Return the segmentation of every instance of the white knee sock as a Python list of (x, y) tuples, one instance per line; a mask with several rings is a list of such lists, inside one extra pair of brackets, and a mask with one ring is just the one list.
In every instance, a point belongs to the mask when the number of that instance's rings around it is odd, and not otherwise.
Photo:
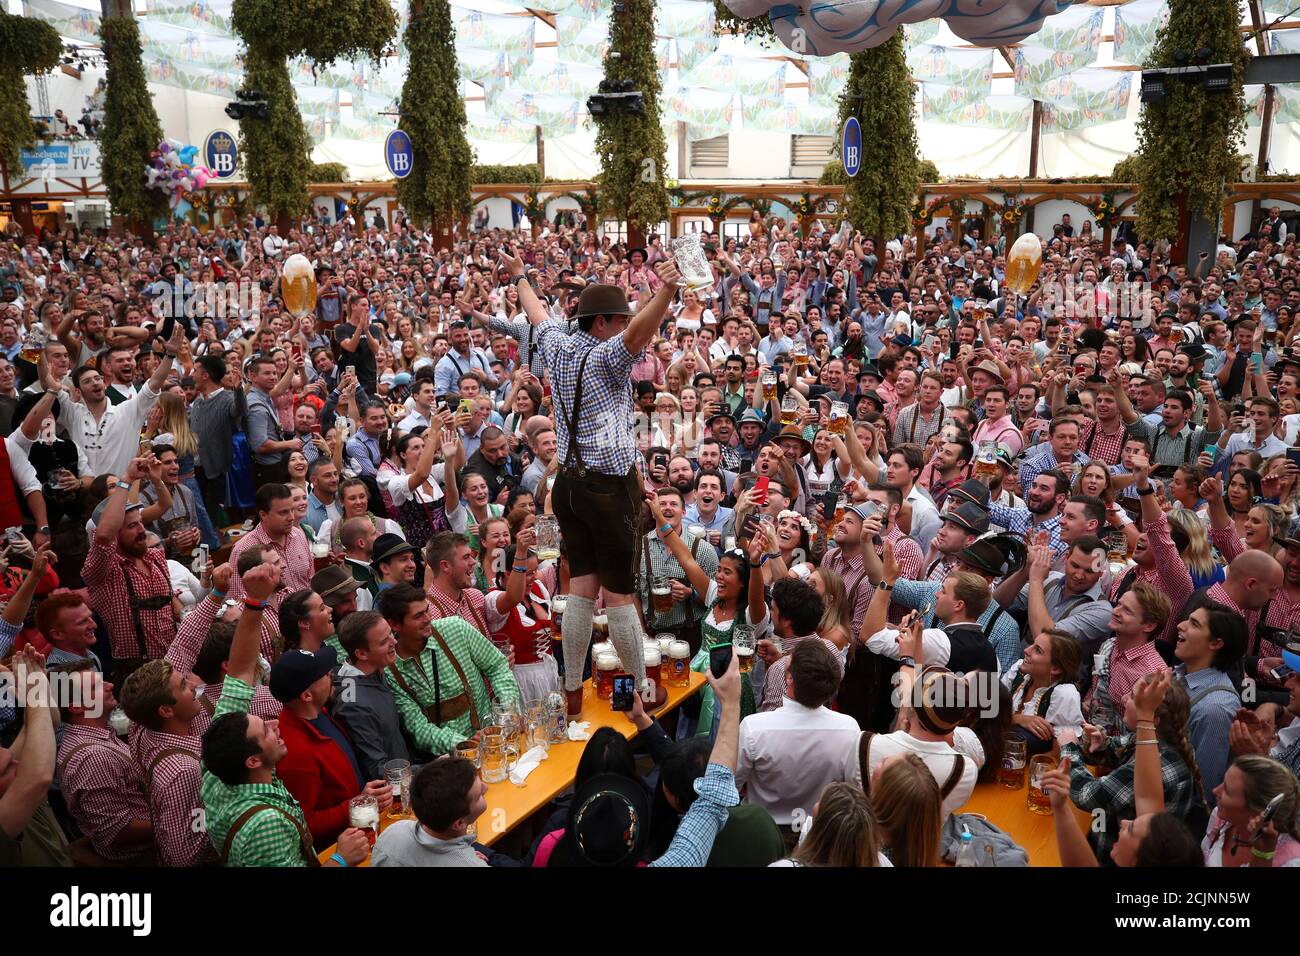
[(624, 669), (635, 674), (637, 689), (643, 693), (647, 690), (644, 655), (644, 643), (638, 615), (634, 606), (630, 605), (607, 607), (610, 637), (620, 658)]
[(582, 686), (584, 666), (591, 640), (594, 603), (592, 599), (570, 594), (567, 600), (564, 611), (562, 625), (562, 644), (565, 669), (564, 682), (566, 691), (579, 690)]

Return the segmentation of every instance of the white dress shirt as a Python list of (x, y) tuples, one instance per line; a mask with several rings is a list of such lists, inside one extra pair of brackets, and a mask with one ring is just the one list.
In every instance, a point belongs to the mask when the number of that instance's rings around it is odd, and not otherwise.
[(831, 711), (825, 707), (809, 708), (787, 697), (779, 709), (747, 716), (740, 724), (736, 783), (738, 788), (747, 786), (746, 801), (766, 808), (778, 825), (789, 825), (797, 816), (800, 820), (810, 817), (827, 784), (854, 779), (857, 771), (857, 743), (861, 729), (851, 716)]
[[(925, 664), (945, 666), (949, 660), (951, 648), (949, 639), (943, 630), (936, 628), (924, 628), (921, 633)], [(898, 642), (900, 630), (887, 628), (874, 633), (866, 642), (866, 647), (871, 652), (898, 661), (900, 657)]]
[(135, 396), (118, 405), (108, 404), (98, 423), (86, 404), (72, 401), (65, 396), (60, 400), (59, 422), (67, 431), (68, 437), (84, 451), (91, 473), (96, 475), (113, 474), (122, 476), (139, 449), (139, 434), (149, 411), (160, 395), (146, 382)]
[(918, 485), (914, 485), (906, 500), (911, 503), (912, 512), (910, 537), (917, 543), (924, 555), (928, 549), (930, 544), (940, 528), (942, 522), (938, 510), (929, 495)]

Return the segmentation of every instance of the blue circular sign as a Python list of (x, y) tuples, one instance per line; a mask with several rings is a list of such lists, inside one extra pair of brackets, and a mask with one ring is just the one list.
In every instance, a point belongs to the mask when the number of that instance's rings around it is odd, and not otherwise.
[(397, 178), (402, 179), (406, 178), (412, 170), (414, 157), (413, 148), (410, 138), (404, 131), (399, 129), (391, 132), (386, 139), (384, 151), (386, 165), (391, 174)]
[(237, 137), (225, 130), (219, 129), (210, 133), (205, 142), (204, 149), (205, 165), (214, 172), (217, 178), (229, 178), (234, 177), (238, 161)]
[(861, 167), (862, 153), (862, 134), (859, 122), (855, 117), (849, 117), (845, 123), (842, 135), (842, 147), (841, 152), (843, 168), (847, 176), (852, 177), (856, 176)]

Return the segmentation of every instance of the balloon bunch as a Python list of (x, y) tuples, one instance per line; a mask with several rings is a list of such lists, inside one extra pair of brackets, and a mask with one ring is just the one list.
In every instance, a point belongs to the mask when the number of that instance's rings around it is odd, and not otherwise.
[(216, 174), (208, 168), (193, 164), (199, 151), (194, 145), (183, 145), (176, 140), (164, 139), (150, 154), (150, 165), (146, 167), (147, 187), (163, 191), (168, 197), (174, 218), (184, 218), (192, 208), (191, 199), (196, 191), (202, 189)]

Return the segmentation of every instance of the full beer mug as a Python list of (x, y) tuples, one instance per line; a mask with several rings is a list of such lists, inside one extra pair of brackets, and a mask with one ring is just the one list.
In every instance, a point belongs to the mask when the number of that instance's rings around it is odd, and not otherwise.
[(674, 640), (669, 649), (670, 682), (673, 686), (684, 687), (689, 686), (690, 660), (690, 646), (688, 642), (683, 640)]
[(536, 524), (537, 556), (539, 561), (558, 560), (560, 556), (560, 546), (561, 536), (557, 516), (541, 514), (536, 516)]
[(847, 433), (849, 422), (849, 410), (847, 402), (839, 401), (832, 401), (829, 418), (829, 430), (834, 434), (842, 437)]
[(604, 700), (610, 700), (612, 696), (613, 678), (620, 668), (620, 662), (617, 655), (606, 653), (598, 656), (595, 660), (596, 689), (598, 698)]
[(283, 268), (280, 279), (280, 291), (285, 310), (298, 319), (315, 311), (317, 301), (317, 284), (315, 274), (309, 261), (304, 255), (297, 253), (288, 258)]
[(659, 614), (664, 614), (671, 611), (673, 605), (671, 583), (667, 577), (658, 575), (653, 578), (651, 589), (654, 613)]
[(383, 766), (385, 778), (392, 789), (393, 799), (387, 815), (391, 818), (399, 818), (405, 815), (410, 808), (410, 790), (412, 778), (411, 761), (399, 758), (395, 758), (386, 762)]
[(764, 402), (770, 402), (776, 398), (778, 382), (778, 377), (775, 371), (769, 370), (763, 372), (760, 378)]
[(688, 233), (673, 239), (672, 244), (674, 259), (678, 269), (682, 276), (686, 288), (697, 292), (712, 289), (715, 282), (712, 270), (705, 255), (698, 233)]
[(740, 673), (747, 674), (752, 670), (757, 646), (757, 637), (754, 628), (736, 623), (734, 627), (732, 640), (733, 650), (738, 660)]
[(786, 394), (782, 400), (780, 414), (780, 422), (782, 426), (795, 425), (799, 410), (799, 401), (796, 397), (793, 391)]
[(1042, 250), (1040, 238), (1034, 233), (1026, 233), (1015, 241), (1007, 255), (1004, 284), (1005, 288), (1018, 295), (1027, 295), (1040, 273), (1042, 263)]
[(348, 803), (349, 825), (364, 831), (369, 845), (373, 848), (379, 829), (379, 812), (377, 799), (371, 795), (362, 794), (350, 799)]

